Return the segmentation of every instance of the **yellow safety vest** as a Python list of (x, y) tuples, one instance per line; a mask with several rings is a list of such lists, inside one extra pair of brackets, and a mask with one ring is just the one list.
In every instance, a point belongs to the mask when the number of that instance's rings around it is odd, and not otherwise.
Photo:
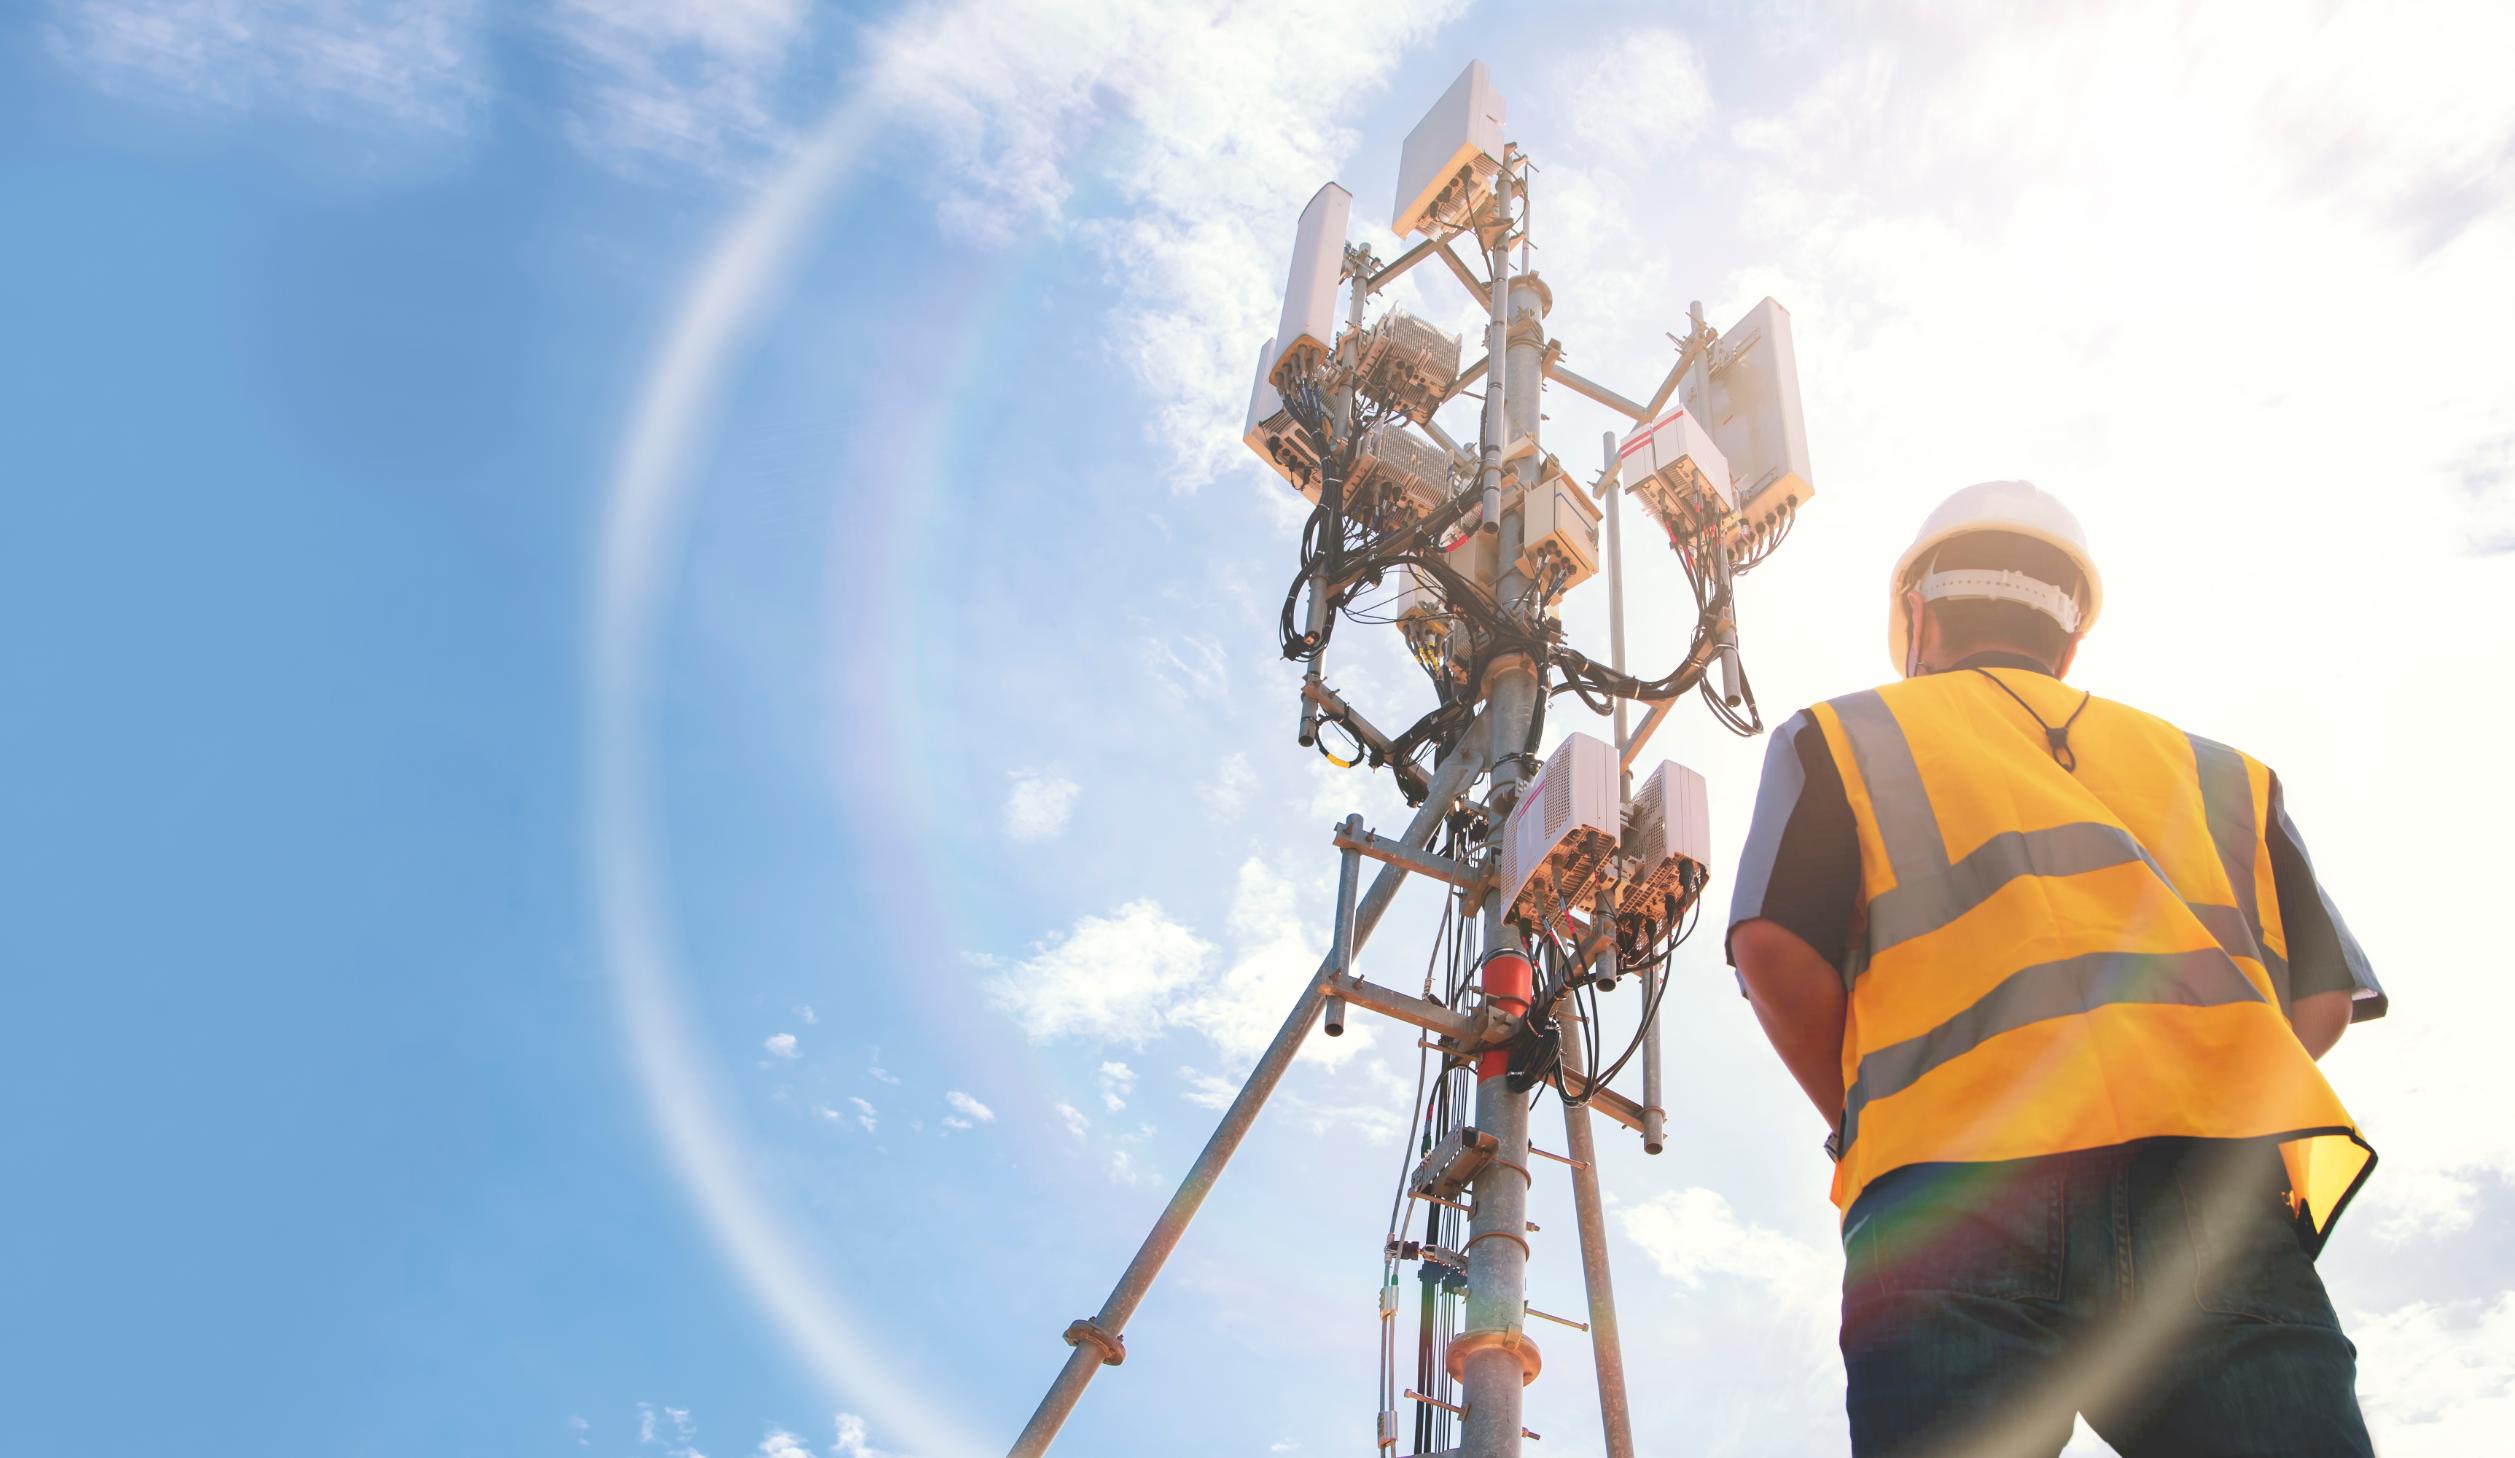
[(2371, 1150), (2289, 1024), (2286, 952), (2267, 841), (2269, 771), (2256, 760), (2129, 707), (2093, 698), (2066, 735), (2076, 770), (2059, 764), (2046, 732), (2080, 708), (2081, 691), (2036, 672), (2011, 668), (1932, 674), (1814, 707), (1858, 827), (1863, 917), (1853, 939), (1842, 1067), (1847, 1093), (1832, 1199), (1844, 1211), (1877, 1176), (1915, 1162), (2004, 1160), (2104, 1147), (2155, 1136), (2280, 1140), (2296, 1205), (2316, 1246), (2374, 1162)]

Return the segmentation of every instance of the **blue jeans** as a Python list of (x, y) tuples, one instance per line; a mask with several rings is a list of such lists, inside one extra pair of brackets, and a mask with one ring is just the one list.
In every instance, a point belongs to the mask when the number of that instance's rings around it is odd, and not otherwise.
[(1860, 1458), (2054, 1456), (2080, 1414), (2119, 1454), (2275, 1458), (2372, 1454), (2354, 1393), (2355, 1358), (2285, 1206), (2286, 1177), (2273, 1146), (2209, 1141), (2149, 1140), (2102, 1150), (1997, 1164), (1934, 1164), (1895, 1170), (1871, 1183), (1846, 1217), (1843, 1346), (1853, 1452)]

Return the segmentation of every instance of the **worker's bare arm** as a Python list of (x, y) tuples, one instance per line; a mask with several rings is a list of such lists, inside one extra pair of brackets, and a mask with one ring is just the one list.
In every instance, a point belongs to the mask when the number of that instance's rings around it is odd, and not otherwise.
[(1844, 1096), (1841, 1065), (1846, 1000), (1840, 972), (1797, 935), (1772, 920), (1756, 919), (1739, 924), (1730, 932), (1730, 952), (1744, 983), (1748, 998), (1769, 1041), (1830, 1128), (1839, 1120)]
[(2352, 992), (2348, 988), (2310, 994), (2295, 1000), (2290, 1007), (2290, 1021), (2300, 1041), (2311, 1056), (2318, 1060), (2338, 1042), (2352, 1018)]

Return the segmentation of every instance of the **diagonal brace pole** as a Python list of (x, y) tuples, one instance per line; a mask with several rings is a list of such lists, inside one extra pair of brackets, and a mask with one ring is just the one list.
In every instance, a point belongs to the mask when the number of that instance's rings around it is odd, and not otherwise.
[[(1574, 1197), (1578, 1242), (1581, 1258), (1607, 1458), (1634, 1458), (1630, 1405), (1615, 1305), (1597, 1158), (1587, 1106), (1560, 1099), (1563, 1112)], [(1583, 1020), (1569, 998), (1558, 1013), (1563, 1083), (1585, 1083), (1595, 1071), (1583, 1068)]]
[[(1123, 1329), (1292, 1061), (1312, 1025), (1318, 1021), (1339, 959), (1332, 953), (1321, 964), (1095, 1317), (1069, 1325), (1066, 1337), (1074, 1349), (1011, 1450), (1009, 1458), (1041, 1458), (1100, 1366), (1124, 1360)], [(1428, 847), (1452, 804), (1484, 766), (1487, 723), (1481, 716), (1435, 773), (1430, 790), (1401, 839), (1410, 846)], [(1356, 907), (1350, 952), (1366, 941), (1409, 871), (1402, 865), (1385, 865)]]

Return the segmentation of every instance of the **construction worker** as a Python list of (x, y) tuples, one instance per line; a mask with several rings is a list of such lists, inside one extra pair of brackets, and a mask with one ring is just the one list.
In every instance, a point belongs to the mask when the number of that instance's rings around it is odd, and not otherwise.
[(1774, 733), (1735, 892), (1728, 951), (1766, 1036), (1827, 1121), (1846, 1260), (1841, 1338), (1854, 1454), (2057, 1454), (2079, 1415), (2124, 1455), (2370, 1454), (2354, 1391), (2354, 1359), (2312, 1262), (2375, 1157), (2315, 1064), (2352, 1020), (2382, 1015), (2385, 997), (2311, 868), (2271, 772), (2249, 756), (2063, 682), (2103, 597), (2098, 569), (2074, 515), (2028, 482), (1968, 486), (1931, 513), (1890, 579), (1889, 641), (1901, 681), (1810, 707)]

